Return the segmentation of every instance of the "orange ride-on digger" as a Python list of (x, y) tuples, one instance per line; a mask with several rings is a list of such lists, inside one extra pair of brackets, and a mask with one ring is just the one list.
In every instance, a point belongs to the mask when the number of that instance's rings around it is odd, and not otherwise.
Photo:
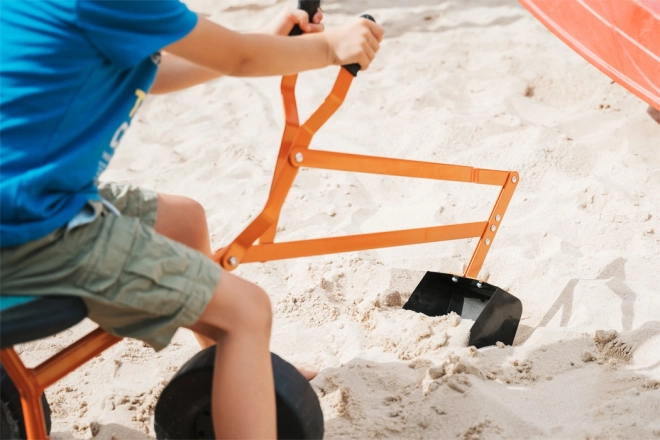
[[(479, 280), (478, 274), (495, 237), (519, 179), (517, 172), (481, 169), (464, 166), (330, 152), (309, 149), (313, 136), (341, 105), (360, 67), (356, 65), (342, 67), (330, 95), (305, 123), (300, 124), (295, 97), (296, 75), (284, 77), (281, 85), (286, 121), (269, 198), (263, 211), (230, 245), (216, 252), (214, 258), (225, 269), (232, 270), (240, 264), (405, 245), (473, 238), (479, 239), (464, 274), (427, 272), (403, 308), (433, 316), (454, 313), (473, 320), (469, 344), (479, 348), (500, 342), (512, 344), (522, 313), (522, 304), (518, 299), (503, 290)], [(276, 231), (282, 206), (300, 167), (491, 185), (502, 188), (488, 218), (483, 221), (386, 232), (276, 243)], [(50, 410), (42, 392), (49, 386), (118, 342), (119, 338), (97, 329), (35, 367), (27, 369), (14, 349), (14, 345), (49, 336), (72, 326), (84, 319), (87, 311), (83, 302), (62, 292), (62, 297), (15, 297), (0, 294), (0, 332), (1, 394), (0, 419), (3, 438), (25, 438), (31, 440), (48, 438)], [(210, 398), (214, 351), (212, 347), (198, 353), (183, 366), (162, 392), (155, 409), (155, 429), (158, 439), (215, 439), (210, 417)], [(272, 355), (277, 407), (278, 437), (310, 439), (323, 437), (323, 416), (318, 399), (307, 381), (290, 364)], [(312, 16), (321, 4), (318, 0), (299, 0), (299, 6)]]
[[(501, 342), (512, 345), (521, 316), (522, 306), (520, 300), (502, 289), (479, 280), (478, 274), (495, 237), (519, 179), (517, 172), (480, 169), (470, 167), (314, 150), (309, 148), (314, 135), (342, 104), (360, 68), (357, 64), (341, 67), (334, 87), (325, 101), (304, 123), (300, 124), (295, 96), (297, 75), (283, 77), (281, 85), (285, 116), (285, 126), (269, 197), (263, 210), (230, 245), (215, 252), (214, 258), (224, 269), (231, 270), (241, 264), (406, 245), (472, 238), (479, 239), (466, 270), (463, 275), (433, 272), (426, 273), (403, 308), (433, 316), (454, 312), (465, 318), (474, 320), (468, 343), (479, 348)], [(487, 220), (483, 221), (386, 232), (276, 243), (276, 231), (283, 204), (301, 167), (350, 172), (355, 172), (472, 183), (502, 187)], [(212, 348), (202, 352), (188, 362), (163, 391), (156, 409), (156, 421), (163, 438), (173, 438), (186, 432), (193, 432), (192, 426), (199, 426), (200, 408), (208, 412), (210, 382), (213, 366), (213, 356), (204, 353)], [(184, 404), (176, 397), (191, 390), (197, 390), (202, 405)], [(320, 5), (319, 1), (299, 0), (299, 5), (312, 17)]]
[[(499, 341), (508, 344), (513, 342), (522, 311), (522, 306), (519, 300), (501, 289), (478, 280), (478, 275), (488, 251), (492, 244), (519, 179), (517, 172), (481, 169), (464, 166), (434, 163), (315, 150), (309, 148), (314, 135), (342, 104), (352, 82), (359, 70), (359, 65), (342, 66), (332, 91), (323, 104), (304, 123), (300, 124), (295, 97), (296, 75), (284, 77), (281, 85), (286, 123), (276, 165), (269, 197), (263, 210), (231, 244), (215, 253), (214, 259), (227, 270), (232, 270), (240, 264), (362, 250), (479, 237), (478, 243), (463, 275), (427, 272), (403, 308), (435, 316), (454, 312), (475, 321), (469, 343), (479, 348)], [(298, 172), (303, 167), (330, 170), (472, 183), (499, 186), (501, 190), (488, 219), (484, 221), (386, 232), (276, 243), (275, 236), (282, 206)], [(312, 13), (321, 2), (301, 0), (302, 6)]]

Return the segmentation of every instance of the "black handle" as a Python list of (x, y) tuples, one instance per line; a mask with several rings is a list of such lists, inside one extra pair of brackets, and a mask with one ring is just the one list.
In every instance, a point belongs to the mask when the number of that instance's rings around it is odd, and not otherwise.
[[(316, 13), (320, 7), (321, 0), (298, 0), (298, 9), (303, 10), (308, 13), (309, 18), (309, 22), (312, 23), (313, 18)], [(296, 36), (304, 34), (302, 30), (298, 25), (295, 25), (289, 35), (290, 36)]]
[[(347, 70), (355, 77), (356, 77), (361, 68), (360, 64), (356, 63), (353, 64), (342, 66)], [(375, 20), (371, 15), (367, 14), (363, 14), (360, 18), (365, 18), (374, 22), (375, 22)], [(300, 0), (298, 1), (302, 1), (304, 0)]]

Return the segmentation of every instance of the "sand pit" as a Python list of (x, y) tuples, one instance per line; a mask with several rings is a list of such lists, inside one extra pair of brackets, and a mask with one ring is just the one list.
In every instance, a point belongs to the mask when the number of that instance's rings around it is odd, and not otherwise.
[[(519, 171), (522, 178), (479, 277), (520, 297), (525, 309), (515, 345), (474, 350), (465, 346), (471, 322), (454, 315), (435, 319), (400, 309), (425, 270), (462, 273), (476, 242), (469, 240), (240, 266), (236, 273), (261, 285), (271, 296), (274, 312), (272, 350), (288, 360), (314, 365), (322, 371), (313, 382), (326, 416), (326, 438), (498, 439), (503, 438), (660, 438), (660, 194), (660, 125), (651, 118), (644, 103), (607, 78), (554, 37), (513, 0), (431, 1), (324, 1), (327, 26), (369, 11), (388, 31), (373, 67), (357, 77), (342, 108), (316, 136), (311, 148)], [(227, 78), (169, 96), (148, 98), (103, 180), (126, 181), (199, 200), (207, 209), (214, 248), (228, 244), (262, 208), (268, 192), (283, 125), (278, 78), (252, 79)], [(278, 234), (284, 240), (483, 220), (491, 208), (496, 189), (463, 184), (307, 170), (301, 172), (286, 203)], [(125, 340), (46, 391), (53, 408), (53, 439), (153, 439), (153, 407), (164, 384), (198, 349), (190, 332), (180, 331), (172, 345), (159, 354), (135, 340)], [(244, 31), (264, 23), (288, 3), (272, 0), (189, 1), (192, 8), (223, 24)], [(309, 114), (328, 93), (337, 69), (302, 74), (298, 87), (301, 116)], [(21, 347), (22, 356), (32, 364), (95, 327), (87, 322), (62, 334)]]

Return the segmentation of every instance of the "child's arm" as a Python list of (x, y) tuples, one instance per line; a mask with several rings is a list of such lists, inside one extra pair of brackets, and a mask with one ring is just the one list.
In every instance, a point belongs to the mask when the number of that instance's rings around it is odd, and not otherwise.
[[(163, 51), (155, 82), (150, 90), (150, 94), (164, 94), (184, 89), (219, 78), (224, 75), (216, 71), (207, 69), (184, 59)], [(312, 23), (309, 23), (307, 12), (297, 9), (287, 9), (266, 26), (252, 33), (256, 33), (287, 36), (295, 25), (299, 25), (307, 33), (323, 32), (324, 27), (321, 23), (323, 15), (320, 10), (314, 15)]]
[(149, 92), (151, 94), (164, 94), (173, 92), (184, 89), (216, 79), (222, 75), (215, 71), (204, 68), (184, 59), (163, 51), (155, 81)]
[(235, 33), (200, 16), (198, 24), (187, 36), (165, 48), (167, 52), (222, 75), (237, 76), (257, 76), (286, 75), (323, 67), (333, 64), (339, 65), (359, 63), (364, 69), (368, 67), (375, 55), (383, 35), (383, 28), (368, 20), (360, 19), (322, 33), (308, 34), (293, 38), (280, 36)]

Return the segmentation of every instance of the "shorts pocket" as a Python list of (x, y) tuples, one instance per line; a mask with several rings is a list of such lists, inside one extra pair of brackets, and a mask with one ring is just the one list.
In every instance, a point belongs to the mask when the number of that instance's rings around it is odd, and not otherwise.
[(136, 235), (131, 254), (124, 267), (124, 273), (120, 282), (122, 289), (121, 300), (131, 306), (162, 315), (177, 313), (184, 305), (192, 287), (192, 281), (189, 272), (191, 264), (188, 254), (193, 251), (184, 246), (156, 233), (153, 229), (143, 226)]
[(119, 278), (129, 257), (132, 244), (140, 222), (133, 219), (111, 215), (103, 215), (93, 222), (67, 232), (64, 238), (67, 249), (76, 255), (79, 268), (74, 276), (73, 282), (79, 287), (97, 296), (114, 296), (111, 291), (115, 288)]

